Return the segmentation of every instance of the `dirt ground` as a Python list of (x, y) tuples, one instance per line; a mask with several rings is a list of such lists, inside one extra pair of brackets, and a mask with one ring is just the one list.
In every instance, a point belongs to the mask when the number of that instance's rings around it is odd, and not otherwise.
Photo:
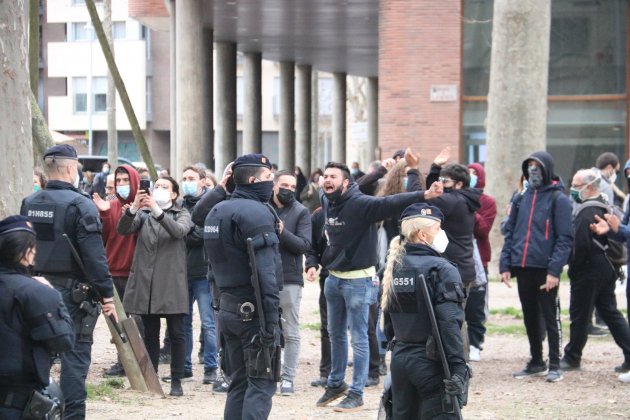
[[(474, 376), (472, 380), (468, 406), (463, 409), (464, 418), (487, 419), (514, 419), (543, 418), (547, 419), (630, 418), (630, 384), (621, 383), (612, 369), (623, 361), (623, 355), (610, 336), (589, 339), (584, 354), (582, 372), (566, 372), (564, 380), (558, 383), (546, 383), (543, 378), (516, 380), (510, 374), (522, 368), (528, 359), (528, 343), (522, 328), (522, 320), (515, 318), (506, 308), (520, 308), (516, 291), (497, 283), (490, 283), (490, 308), (500, 312), (490, 316), (488, 323), (493, 331), (486, 339), (481, 362), (473, 363)], [(202, 385), (203, 365), (194, 364), (194, 379), (183, 383), (185, 396), (180, 398), (161, 398), (129, 390), (127, 382), (125, 389), (114, 389), (108, 396), (94, 396), (88, 400), (88, 419), (165, 419), (172, 418), (195, 419), (222, 419), (225, 396), (212, 394), (210, 385)], [(365, 410), (357, 413), (346, 414), (336, 413), (330, 408), (319, 408), (314, 405), (324, 389), (310, 387), (310, 381), (318, 376), (319, 352), (318, 310), (317, 301), (319, 290), (318, 284), (306, 284), (301, 307), (302, 329), (301, 355), (295, 395), (291, 397), (275, 396), (270, 419), (376, 419), (381, 387), (366, 388), (364, 396)], [(115, 361), (115, 348), (109, 341), (109, 333), (101, 317), (97, 330), (93, 350), (93, 361), (87, 382), (96, 386), (104, 381), (101, 373)], [(568, 308), (569, 283), (562, 282), (561, 287), (561, 299), (563, 310)], [(625, 295), (618, 288), (617, 299), (621, 307), (626, 308)], [(160, 365), (160, 375), (168, 374), (168, 367)], [(563, 324), (566, 332), (569, 318), (563, 315)], [(351, 380), (350, 367), (345, 380)], [(167, 394), (170, 385), (164, 384), (164, 389)], [(195, 342), (194, 359), (198, 349)]]

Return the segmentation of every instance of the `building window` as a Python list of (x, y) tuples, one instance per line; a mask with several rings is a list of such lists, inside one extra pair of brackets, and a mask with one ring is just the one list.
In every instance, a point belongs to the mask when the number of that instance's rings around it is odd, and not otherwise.
[(107, 108), (107, 87), (108, 85), (106, 77), (94, 77), (92, 80), (92, 93), (94, 102), (94, 112), (106, 112)]
[(73, 103), (73, 112), (80, 113), (87, 112), (87, 82), (85, 77), (80, 77), (78, 78), (73, 78), (72, 81)]
[(333, 90), (333, 78), (318, 78), (318, 87), (319, 89), (318, 96), (319, 116), (332, 116)]
[(85, 22), (73, 22), (71, 24), (70, 37), (70, 41), (90, 41), (95, 39), (94, 35), (94, 31), (91, 26), (90, 26)]
[(278, 77), (274, 77), (273, 88), (273, 114), (274, 118), (278, 117), (280, 113), (280, 78)]
[(123, 22), (113, 22), (112, 26), (112, 30), (113, 38), (114, 40), (125, 39), (126, 39), (126, 22), (122, 21)]

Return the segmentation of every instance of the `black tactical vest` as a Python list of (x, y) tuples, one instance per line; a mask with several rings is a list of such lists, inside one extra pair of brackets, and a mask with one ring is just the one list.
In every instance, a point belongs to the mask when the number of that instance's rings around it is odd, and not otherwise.
[(69, 226), (67, 230), (65, 224), (67, 212), (84, 197), (72, 190), (43, 190), (26, 198), (24, 202), (23, 215), (27, 217), (34, 225), (37, 237), (37, 253), (35, 267), (35, 272), (47, 274), (76, 272), (79, 268), (75, 263), (66, 239), (62, 235), (66, 232), (74, 242), (75, 226)]
[(415, 268), (406, 268), (402, 267), (394, 271), (393, 276), (393, 290), (395, 293), (392, 298), (388, 311), (389, 312), (397, 341), (412, 343), (424, 343), (432, 332), (428, 310), (425, 304), (422, 289), (419, 282), (421, 273)]

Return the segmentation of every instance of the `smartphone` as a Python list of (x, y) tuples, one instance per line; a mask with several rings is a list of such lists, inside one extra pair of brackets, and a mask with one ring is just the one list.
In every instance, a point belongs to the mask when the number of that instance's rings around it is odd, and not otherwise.
[(140, 182), (139, 190), (143, 190), (146, 192), (144, 193), (150, 194), (150, 188), (151, 184), (150, 180), (147, 180), (141, 179)]

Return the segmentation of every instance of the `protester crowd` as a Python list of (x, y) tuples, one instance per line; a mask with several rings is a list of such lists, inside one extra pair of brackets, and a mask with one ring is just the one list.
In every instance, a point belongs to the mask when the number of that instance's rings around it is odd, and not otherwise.
[[(228, 393), (224, 418), (265, 418), (269, 413), (273, 393), (293, 396), (300, 355), (300, 306), (305, 279), (320, 284), (321, 356), (319, 375), (310, 384), (325, 390), (316, 405), (322, 407), (341, 399), (332, 409), (344, 413), (363, 409), (363, 388), (380, 384), (380, 377), (391, 371), (393, 419), (443, 414), (455, 416), (465, 403), (471, 363), (482, 360), (488, 304), (488, 265), (497, 263), (502, 281), (509, 288), (515, 279), (529, 342), (530, 361), (513, 378), (540, 376), (549, 382), (561, 381), (566, 371), (579, 370), (588, 335), (606, 327), (623, 353), (622, 362), (614, 370), (622, 382), (630, 382), (630, 327), (615, 303), (615, 284), (623, 278), (630, 238), (630, 208), (625, 194), (615, 181), (622, 165), (613, 153), (603, 153), (592, 168), (577, 171), (568, 186), (555, 172), (553, 157), (545, 151), (534, 152), (521, 163), (521, 180), (504, 212), (484, 190), (486, 175), (483, 163), (453, 163), (449, 147), (441, 151), (427, 168), (420, 168), (420, 158), (410, 149), (397, 151), (391, 158), (371, 163), (364, 174), (358, 166), (332, 162), (308, 175), (299, 168), (278, 170), (262, 155), (244, 155), (229, 165), (219, 179), (202, 165), (192, 165), (171, 177), (167, 171), (151, 182), (147, 171), (122, 164), (111, 173), (107, 162), (100, 173), (81, 175), (73, 148), (55, 146), (44, 155), (44, 169), (34, 171), (34, 193), (25, 199), (21, 213), (29, 219), (0, 221), (0, 247), (3, 223), (37, 235), (37, 256), (19, 255), (20, 266), (0, 260), (0, 280), (9, 268), (23, 275), (28, 264), (51, 282), (37, 280), (60, 291), (69, 314), (59, 315), (75, 323), (75, 347), (62, 355), (61, 387), (68, 407), (78, 418), (85, 417), (84, 375), (89, 367), (92, 330), (81, 334), (80, 304), (67, 297), (78, 285), (73, 279), (88, 278), (99, 292), (96, 299), (106, 315), (112, 315), (114, 287), (127, 313), (136, 319), (152, 364), (170, 363), (170, 396), (183, 396), (182, 379), (193, 377), (193, 305), (196, 301), (201, 324), (199, 361), (204, 367), (203, 381), (216, 393)], [(273, 359), (281, 345), (283, 365), (273, 376), (252, 373), (252, 340), (260, 340), (263, 355)], [(563, 349), (558, 286), (566, 264), (571, 288), (569, 341)], [(68, 253), (55, 268), (49, 263), (67, 248), (59, 235), (69, 230), (88, 271), (81, 274)], [(489, 235), (498, 214), (505, 239), (499, 262), (492, 262)], [(118, 361), (104, 375), (125, 376), (123, 365)], [(621, 173), (630, 190), (630, 160)], [(160, 350), (161, 318), (166, 320), (165, 342)], [(451, 369), (442, 373), (440, 351)], [(351, 384), (344, 381), (348, 366), (352, 366)], [(548, 340), (548, 359), (543, 355), (543, 341)], [(392, 350), (390, 370), (384, 356)], [(251, 277), (257, 278), (259, 290), (252, 286)], [(441, 403), (452, 396), (450, 409)], [(431, 330), (431, 314), (439, 331)], [(48, 346), (55, 352), (69, 349)], [(351, 345), (353, 360), (347, 360)]]

